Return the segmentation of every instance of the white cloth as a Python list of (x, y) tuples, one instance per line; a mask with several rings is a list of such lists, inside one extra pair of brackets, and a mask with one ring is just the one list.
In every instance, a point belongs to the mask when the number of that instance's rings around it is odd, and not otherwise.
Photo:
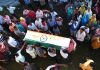
[(13, 47), (17, 47), (17, 41), (15, 41), (15, 39), (11, 37), (9, 37), (8, 42), (9, 45)]
[(61, 56), (66, 59), (68, 58), (68, 53), (64, 53), (62, 48), (60, 51)]
[(91, 65), (89, 64), (94, 62), (94, 61), (90, 59), (88, 60), (84, 63), (84, 67), (85, 66)]
[(81, 34), (79, 29), (76, 35), (77, 40), (83, 42), (85, 37), (86, 37), (86, 34), (84, 30)]
[(18, 56), (15, 56), (15, 58), (16, 62), (20, 62), (24, 63), (25, 61), (25, 57), (21, 54), (21, 50), (20, 50), (17, 52)]
[(84, 29), (86, 27), (84, 26), (79, 27)]
[(54, 57), (58, 54), (54, 53), (56, 54), (48, 52), (48, 54), (50, 57)]
[(30, 46), (28, 46), (26, 50), (26, 51), (32, 58), (36, 58), (36, 53), (35, 49)]
[(36, 18), (42, 18), (43, 16), (43, 11), (41, 9), (40, 11), (36, 11)]
[(52, 70), (50, 69), (56, 67), (54, 66), (56, 65), (52, 65), (48, 66), (45, 70)]
[(14, 9), (15, 11), (16, 7), (13, 7), (11, 6), (7, 8), (11, 14), (14, 14)]

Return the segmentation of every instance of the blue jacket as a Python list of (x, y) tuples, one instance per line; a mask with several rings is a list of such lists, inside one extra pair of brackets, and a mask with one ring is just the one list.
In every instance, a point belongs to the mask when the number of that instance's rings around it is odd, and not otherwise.
[(24, 1), (26, 5), (30, 4), (30, 0), (24, 0)]
[(85, 14), (82, 18), (81, 22), (82, 24), (82, 26), (85, 26), (88, 22), (89, 20), (89, 16)]

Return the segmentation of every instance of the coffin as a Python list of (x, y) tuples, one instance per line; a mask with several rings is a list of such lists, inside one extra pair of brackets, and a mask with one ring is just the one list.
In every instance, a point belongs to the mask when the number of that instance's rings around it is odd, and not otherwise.
[[(28, 30), (24, 38), (24, 40), (28, 42), (29, 44), (33, 44), (40, 43), (44, 46), (43, 47), (47, 48), (52, 46), (59, 50), (60, 49), (62, 48), (63, 49), (69, 48), (70, 43), (71, 39), (69, 38), (57, 36), (43, 33), (32, 31)], [(75, 49), (75, 47), (72, 48)], [(74, 43), (75, 43), (75, 42), (74, 41)]]

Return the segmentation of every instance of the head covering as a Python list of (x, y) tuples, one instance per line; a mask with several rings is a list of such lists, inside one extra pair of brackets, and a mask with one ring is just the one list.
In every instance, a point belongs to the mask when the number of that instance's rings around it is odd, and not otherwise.
[(87, 60), (84, 64), (84, 66), (87, 66), (91, 64), (89, 63), (93, 63), (95, 62), (91, 59), (87, 59)]
[(79, 28), (83, 31), (86, 29), (84, 28)]
[(81, 26), (80, 29), (85, 28), (85, 26)]
[(96, 17), (96, 14), (93, 14), (94, 17)]
[(22, 17), (20, 17), (20, 21), (24, 20), (24, 18)]

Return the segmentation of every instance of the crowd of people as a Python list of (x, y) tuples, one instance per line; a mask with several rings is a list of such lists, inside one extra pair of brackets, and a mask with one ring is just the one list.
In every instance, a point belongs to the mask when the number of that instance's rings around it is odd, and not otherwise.
[[(85, 40), (87, 41), (91, 41), (92, 45), (94, 49), (100, 48), (100, 14), (99, 16), (100, 8), (100, 4), (99, 0), (83, 0), (85, 1), (75, 0), (74, 2), (70, 0), (58, 0), (55, 2), (52, 1), (54, 0), (48, 0), (48, 4), (50, 8), (51, 9), (41, 9), (39, 6), (39, 2), (38, 1), (34, 1), (37, 2), (33, 4), (37, 5), (35, 6), (38, 8), (35, 10), (30, 9), (30, 7), (33, 7), (30, 1), (32, 0), (25, 0), (24, 5), (25, 5), (22, 13), (20, 14), (24, 14), (22, 16), (18, 16), (15, 10), (17, 9), (17, 7), (9, 6), (7, 6), (7, 10), (9, 11), (10, 15), (9, 15), (5, 12), (1, 14), (0, 15), (0, 62), (8, 62), (10, 61), (14, 58), (15, 61), (25, 66), (24, 70), (39, 70), (38, 68), (34, 69), (32, 69), (31, 62), (30, 64), (29, 58), (25, 58), (26, 55), (21, 53), (23, 52), (23, 51), (29, 55), (31, 60), (36, 59), (37, 56), (42, 58), (46, 58), (48, 53), (48, 55), (49, 57), (55, 60), (57, 61), (55, 62), (59, 62), (57, 55), (57, 49), (51, 46), (50, 47), (46, 49), (42, 47), (41, 43), (39, 43), (31, 45), (29, 44), (25, 41), (22, 39), (24, 38), (27, 31), (28, 30), (45, 33), (53, 35), (61, 36), (62, 32), (61, 31), (63, 27), (64, 20), (61, 15), (60, 17), (59, 15), (54, 8), (55, 8), (55, 3), (57, 5), (65, 3), (66, 4), (65, 8), (66, 14), (66, 19), (68, 23), (67, 25), (69, 26), (71, 41), (71, 46), (73, 45), (72, 40), (73, 42), (73, 38), (77, 43), (77, 47), (83, 45)], [(71, 63), (71, 60), (69, 56), (72, 52), (69, 52), (67, 48), (65, 49), (60, 49), (59, 54), (60, 52), (61, 57), (67, 61), (70, 61)], [(51, 70), (52, 67), (55, 70), (62, 70), (60, 69), (54, 68), (56, 66), (65, 66), (66, 68), (66, 65), (60, 64), (54, 64), (56, 65), (51, 65), (51, 66), (46, 68), (45, 70)], [(40, 3), (41, 7), (42, 6), (46, 4), (45, 0), (41, 0)], [(23, 7), (23, 2), (21, 2), (20, 3)], [(32, 65), (34, 65), (33, 62)], [(37, 66), (32, 66), (35, 67)], [(22, 0), (18, 0), (20, 1)], [(92, 37), (92, 41), (91, 39)]]

